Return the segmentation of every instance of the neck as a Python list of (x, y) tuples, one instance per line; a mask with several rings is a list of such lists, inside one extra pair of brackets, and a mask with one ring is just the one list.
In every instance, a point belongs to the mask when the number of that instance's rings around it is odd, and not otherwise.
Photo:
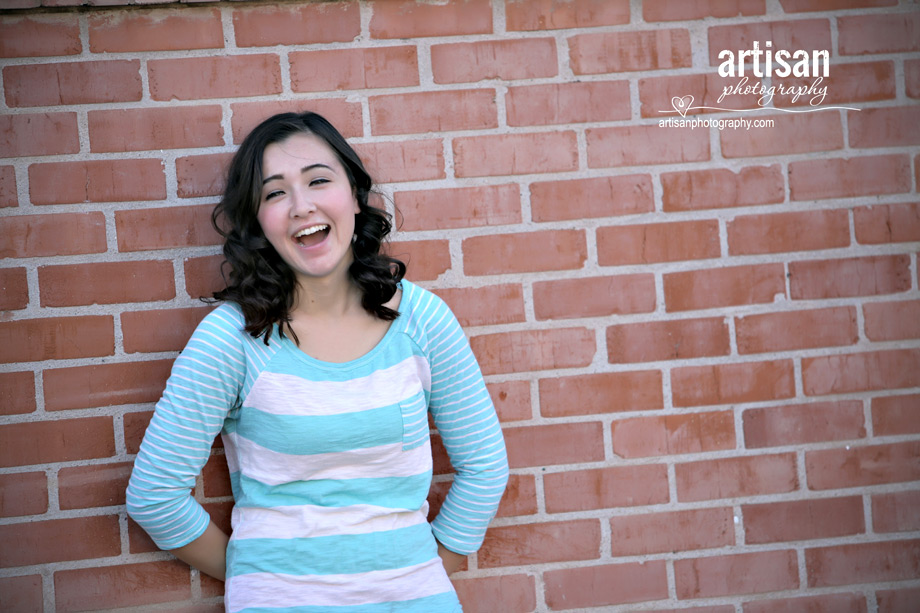
[(299, 279), (293, 310), (311, 317), (338, 316), (351, 312), (356, 306), (360, 309), (361, 301), (361, 294), (359, 289), (347, 276), (338, 278), (321, 278)]

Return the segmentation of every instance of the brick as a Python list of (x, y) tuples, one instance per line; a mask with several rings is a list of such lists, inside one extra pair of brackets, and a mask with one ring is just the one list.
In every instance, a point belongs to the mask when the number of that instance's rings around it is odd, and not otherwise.
[(18, 194), (15, 170), (14, 166), (0, 166), (0, 208), (18, 207)]
[(137, 412), (125, 413), (123, 417), (123, 432), (127, 454), (134, 454), (138, 453), (141, 442), (148, 425), (153, 415), (153, 411), (143, 411)]
[(627, 466), (607, 467), (598, 469), (574, 470), (544, 474), (543, 479), (547, 513), (551, 513), (652, 505), (669, 502), (667, 468), (663, 463)]
[(115, 220), (119, 252), (128, 252), (198, 246), (217, 245), (224, 242), (211, 223), (211, 216), (214, 206), (209, 204), (196, 206), (179, 206), (159, 208), (150, 208), (116, 211)]
[(111, 304), (170, 300), (176, 296), (173, 278), (173, 269), (171, 261), (104, 262), (88, 264), (60, 265), (39, 267), (38, 274), (42, 306), (70, 306), (96, 304)]
[(728, 327), (724, 317), (688, 319), (608, 326), (606, 332), (608, 359), (609, 363), (629, 363), (728, 355), (730, 351)]
[(452, 580), (464, 611), (470, 613), (491, 613), (496, 610), (530, 612), (534, 610), (536, 606), (535, 580), (533, 576), (520, 574)]
[(653, 191), (650, 175), (644, 174), (634, 174), (558, 181), (534, 182), (530, 184), (530, 195), (531, 213), (533, 220), (539, 222), (630, 215), (654, 211)]
[(911, 188), (911, 177), (910, 160), (907, 155), (893, 155), (865, 156), (847, 159), (843, 158), (798, 161), (789, 163), (789, 187), (791, 200), (796, 201), (876, 195), (909, 192)]
[(394, 202), (402, 217), (401, 231), (432, 230), (500, 225), (521, 223), (521, 198), (519, 185), (512, 184), (491, 186), (479, 186), (429, 190), (399, 191), (394, 194)]
[(688, 67), (692, 65), (690, 38), (687, 29), (659, 29), (654, 30), (627, 32), (607, 32), (580, 34), (568, 38), (571, 68), (576, 75), (585, 74), (612, 73)]
[(422, 92), (369, 97), (370, 118), (372, 133), (376, 135), (407, 134), (494, 128), (498, 126), (497, 110), (494, 91), (486, 89)]
[(510, 31), (527, 31), (561, 29), (628, 24), (630, 20), (630, 9), (628, 0), (506, 0), (505, 7), (506, 28)]
[(401, 241), (388, 244), (387, 251), (390, 255), (403, 261), (407, 266), (409, 277), (418, 281), (433, 280), (452, 268), (448, 242), (444, 240), (424, 240), (422, 241)]
[(478, 236), (467, 238), (462, 241), (462, 250), (464, 254), (464, 270), (467, 275), (484, 275), (508, 273), (539, 272), (551, 270), (568, 270), (582, 268), (587, 258), (587, 249), (585, 235), (582, 230), (540, 230), (523, 233)]
[[(875, 108), (868, 108), (860, 112), (848, 111), (849, 143), (851, 147), (863, 148), (878, 147), (890, 147), (920, 145), (920, 107), (910, 106)], [(917, 20), (918, 28), (920, 28), (920, 20)]]
[(593, 332), (585, 328), (563, 328), (559, 329), (515, 331), (475, 336), (469, 341), (483, 371), (486, 375), (580, 367), (586, 366), (592, 362), (596, 349)]
[(597, 228), (597, 240), (598, 262), (601, 266), (613, 266), (716, 258), (720, 257), (720, 246), (718, 220), (696, 220), (694, 221), (630, 225), (603, 227)]
[[(833, 105), (894, 99), (896, 94), (894, 64), (890, 61), (877, 61), (879, 62), (836, 63), (827, 77), (823, 77), (821, 88), (828, 87), (824, 96), (803, 96), (793, 102), (793, 96), (776, 96), (773, 100), (776, 107), (803, 107), (819, 105)], [(774, 82), (786, 88), (808, 87), (815, 81), (814, 77), (795, 77), (779, 78), (773, 77)]]
[(736, 172), (724, 168), (679, 172), (661, 173), (662, 193), (662, 204), (664, 212), (671, 212), (727, 208), (731, 207), (781, 203), (785, 199), (783, 174), (779, 165), (745, 167)]
[(840, 116), (835, 113), (804, 113), (763, 116), (763, 120), (773, 120), (774, 126), (745, 130), (737, 129), (720, 131), (721, 148), (723, 156), (727, 158), (762, 156), (772, 156), (799, 153), (806, 153), (842, 149), (844, 145)]
[(905, 60), (904, 66), (905, 76), (905, 87), (908, 98), (920, 98), (920, 60)]
[(43, 610), (43, 592), (41, 575), (35, 574), (0, 578), (0, 609), (7, 611), (38, 611)]
[(58, 473), (59, 502), (61, 510), (119, 505), (125, 504), (125, 492), (134, 462), (121, 462), (119, 463), (96, 464), (86, 466), (62, 467)]
[(215, 8), (209, 9), (138, 11), (101, 11), (89, 15), (89, 46), (92, 53), (168, 51), (183, 51), (195, 49), (224, 48), (224, 41), (220, 12)]
[(193, 307), (186, 308), (125, 312), (121, 314), (121, 325), (125, 353), (181, 351), (200, 321), (212, 309), (209, 307)]
[(600, 557), (600, 522), (596, 519), (580, 519), (570, 521), (535, 523), (520, 525), (493, 527), (487, 532), (484, 543), (477, 556), (479, 568), (486, 568), (596, 559)]
[(760, 49), (766, 49), (766, 41), (772, 41), (772, 48), (776, 50), (783, 49), (788, 50), (807, 49), (832, 50), (830, 26), (828, 19), (803, 19), (791, 21), (773, 21), (708, 27), (708, 47), (711, 66), (718, 66), (724, 61), (717, 56), (723, 50), (729, 50), (737, 54), (739, 50), (753, 49), (753, 42), (758, 40)]
[(876, 594), (879, 613), (910, 613), (920, 598), (920, 588), (900, 588), (902, 589), (884, 590), (877, 590)]
[(508, 451), (509, 465), (514, 468), (599, 461), (604, 459), (603, 429), (599, 421), (576, 423), (510, 427), (503, 430)]
[(440, 179), (446, 176), (442, 142), (438, 139), (392, 142), (370, 143), (355, 146), (367, 168), (377, 183), (393, 183), (432, 179)]
[[(361, 104), (357, 102), (350, 102), (340, 99), (314, 99), (291, 102), (286, 101), (240, 102), (231, 104), (233, 143), (240, 144), (249, 132), (264, 120), (278, 113), (313, 111), (325, 117), (346, 138), (363, 136)], [(371, 175), (378, 181), (384, 181), (375, 175)], [(361, 146), (354, 146), (359, 151)], [(414, 143), (419, 141), (409, 141)]]
[(121, 549), (119, 536), (118, 517), (114, 515), (109, 515), (8, 524), (0, 526), (0, 538), (5, 546), (0, 552), (0, 568), (5, 568), (74, 560), (84, 560), (118, 555)]
[(920, 464), (916, 461), (920, 450), (920, 441), (909, 441), (901, 443), (808, 451), (804, 454), (809, 488), (813, 490), (835, 489), (920, 480)]
[(0, 416), (30, 413), (36, 410), (34, 376), (31, 371), (19, 371), (17, 372), (6, 372), (0, 373)]
[(165, 386), (173, 360), (166, 360), (114, 363), (51, 369), (44, 370), (44, 390), (46, 410), (53, 411), (153, 402), (159, 399)]
[(915, 12), (902, 12), (885, 14), (869, 14), (845, 17), (838, 17), (838, 46), (840, 55), (855, 55), (920, 51), (920, 39), (917, 35), (920, 30), (920, 15)]
[(797, 445), (817, 442), (865, 438), (866, 434), (863, 412), (863, 403), (859, 400), (839, 400), (841, 401), (818, 402), (759, 408), (745, 410), (742, 415), (743, 429), (746, 448), (759, 448), (775, 446)]
[(698, 598), (710, 598), (738, 594), (750, 594), (795, 589), (799, 584), (795, 550), (778, 550), (677, 560), (673, 563), (677, 597), (681, 599)]
[(549, 607), (554, 610), (610, 605), (666, 599), (668, 594), (666, 566), (664, 560), (547, 570), (544, 574), (546, 601)]
[(895, 532), (915, 531), (920, 530), (920, 490), (910, 490), (901, 492), (873, 495), (871, 499), (872, 507), (873, 527), (875, 531), (884, 533)]
[(735, 542), (733, 512), (730, 507), (720, 507), (634, 515), (615, 516), (610, 519), (612, 556), (642, 555), (733, 546)]
[(504, 284), (473, 288), (453, 288), (434, 290), (449, 306), (462, 326), (474, 326), (521, 322), (526, 320), (522, 287), (518, 284)]
[(830, 307), (821, 309), (760, 314), (735, 318), (738, 352), (744, 354), (851, 345), (859, 341), (855, 307)]
[(232, 490), (230, 481), (226, 456), (222, 455), (211, 455), (202, 471), (203, 483), (203, 492), (205, 497), (221, 497), (232, 496)]
[(6, 114), (0, 117), (0, 158), (5, 158), (79, 153), (80, 147), (78, 138), (76, 113), (68, 112), (53, 113)]
[(741, 505), (746, 544), (774, 543), (846, 536), (865, 533), (865, 523), (861, 496), (846, 496), (848, 497), (801, 500), (760, 504)]
[(661, 372), (649, 371), (599, 373), (539, 379), (540, 412), (545, 417), (563, 417), (575, 415), (597, 414), (662, 409), (663, 405)]
[(41, 361), (51, 359), (65, 359), (114, 355), (114, 332), (112, 315), (24, 319), (0, 323), (0, 363)]
[(791, 262), (789, 268), (791, 297), (798, 300), (821, 299), (889, 294), (908, 291), (911, 287), (909, 254), (826, 260), (811, 260)]
[(509, 479), (508, 485), (502, 498), (497, 517), (532, 515), (538, 513), (535, 479), (533, 475), (511, 475)]
[(45, 472), (33, 472), (0, 474), (0, 517), (11, 517), (44, 514), (48, 509), (47, 478)]
[(798, 612), (817, 613), (866, 613), (867, 609), (865, 596), (861, 594), (851, 593), (843, 594), (823, 594), (815, 596), (761, 600), (744, 603), (743, 608), (744, 613), (794, 613)]
[(672, 390), (674, 406), (682, 407), (775, 400), (794, 396), (793, 366), (791, 360), (776, 360), (771, 361), (679, 367), (672, 370)]
[(727, 1), (699, 0), (691, 2), (684, 0), (644, 0), (643, 5), (643, 19), (648, 22), (693, 20), (702, 19), (707, 17), (724, 18), (742, 16), (765, 15), (765, 0), (733, 0)]
[(227, 287), (221, 276), (221, 264), (225, 261), (222, 255), (186, 258), (183, 264), (187, 296), (194, 298), (211, 297), (213, 293)]
[(487, 387), (496, 409), (500, 421), (504, 422), (522, 420), (529, 420), (533, 415), (531, 401), (530, 385), (528, 381), (507, 381), (495, 383), (488, 383)]
[(278, 94), (282, 92), (280, 60), (277, 54), (253, 54), (245, 55), (148, 60), (147, 65), (152, 100), (168, 101), (173, 100), (190, 100), (212, 98), (228, 98)]
[(877, 436), (909, 434), (920, 433), (920, 394), (908, 395), (890, 396), (873, 398), (871, 404), (873, 433)]
[(371, 5), (373, 11), (370, 23), (370, 33), (372, 38), (383, 39), (479, 34), (487, 34), (492, 32), (492, 13), (490, 0), (464, 0), (442, 4), (419, 4), (411, 0), (374, 0)]
[(740, 216), (728, 222), (727, 227), (729, 251), (732, 255), (746, 255), (840, 248), (850, 245), (848, 211), (839, 209), (770, 214)]
[(796, 461), (794, 452), (781, 454), (734, 457), (685, 463), (676, 465), (675, 471), (678, 501), (685, 502), (754, 496), (790, 492), (798, 489), (798, 478), (796, 472)]
[(293, 52), (289, 54), (291, 82), (291, 89), (296, 92), (336, 91), (413, 86), (419, 85), (419, 70), (416, 46), (409, 45), (390, 47), (345, 49)]
[(881, 389), (890, 389), (920, 385), (920, 349), (897, 349), (895, 350), (870, 352), (809, 358), (803, 358), (802, 367), (804, 390), (807, 395), (817, 395)]
[(0, 269), (0, 311), (8, 311), (24, 309), (29, 305), (29, 296), (26, 269), (21, 267)]
[(558, 132), (502, 134), (481, 136), (461, 137), (453, 139), (454, 169), (456, 177), (492, 176), (555, 172), (576, 170), (578, 166), (578, 158), (576, 137), (573, 131)]
[(223, 145), (222, 109), (217, 105), (184, 107), (179, 106), (88, 111), (88, 120), (90, 147), (92, 152), (116, 152), (218, 146)]
[(839, 545), (809, 549), (805, 549), (805, 560), (809, 587), (821, 587), (838, 585), (859, 584), (914, 579), (920, 574), (920, 540), (901, 540), (897, 541), (862, 543)]
[(731, 411), (720, 411), (716, 412), (628, 418), (612, 421), (611, 428), (613, 452), (616, 456), (624, 458), (655, 457), (731, 449), (735, 449), (734, 419)]
[(589, 168), (598, 168), (656, 164), (667, 164), (698, 161), (706, 161), (710, 159), (709, 134), (703, 130), (673, 128), (665, 130), (656, 125), (643, 125), (606, 128), (598, 128), (586, 130), (588, 164)]
[(785, 297), (785, 273), (781, 264), (757, 264), (751, 265), (666, 273), (663, 276), (666, 310), (670, 312), (774, 302), (776, 297)]
[(4, 87), (7, 104), (12, 107), (44, 106), (139, 101), (142, 96), (139, 60), (113, 60), (107, 61), (77, 62), (8, 66), (3, 69)]
[(914, 300), (912, 301), (866, 303), (863, 307), (866, 338), (873, 341), (881, 341), (920, 338), (920, 301)]
[[(128, 607), (186, 600), (191, 598), (190, 568), (177, 560), (170, 560), (91, 568), (59, 570), (54, 573), (55, 601), (59, 611), (91, 610), (102, 602), (111, 607)], [(129, 584), (132, 589), (124, 589)]]
[(20, 57), (28, 58), (80, 54), (82, 50), (80, 39), (80, 32), (77, 13), (61, 15), (46, 15), (20, 16), (4, 15), (0, 23), (0, 56), (5, 58)]
[(176, 159), (177, 195), (181, 198), (189, 198), (222, 195), (225, 185), (225, 177), (233, 154), (220, 153), (180, 157)]
[(863, 244), (877, 244), (920, 241), (920, 203), (905, 203), (901, 204), (880, 204), (854, 207), (855, 234), (857, 242)]
[(897, 4), (897, 0), (779, 0), (784, 12), (789, 13), (819, 11), (842, 10), (846, 9), (888, 6), (892, 6)]
[(72, 204), (90, 202), (111, 202), (161, 200), (166, 198), (166, 184), (163, 162), (158, 159), (126, 159), (122, 160), (106, 160), (44, 163), (29, 165), (30, 198), (33, 204), (41, 205), (54, 204)]
[[(761, 98), (759, 94), (749, 93), (742, 93), (723, 95), (727, 88), (734, 88), (740, 85), (743, 92), (746, 81), (742, 78), (721, 77), (718, 73), (709, 73), (645, 78), (639, 80), (640, 116), (661, 119), (666, 117), (661, 111), (675, 112), (672, 101), (674, 97), (683, 97), (689, 95), (693, 98), (692, 107), (715, 107), (719, 109), (754, 109), (759, 108), (758, 102)], [(720, 112), (714, 108), (695, 108), (686, 110), (685, 115)]]
[(567, 83), (528, 85), (509, 88), (506, 98), (507, 117), (508, 125), (515, 126), (560, 124), (623, 120), (631, 118), (628, 81), (611, 81), (609, 82)]
[(251, 6), (233, 11), (233, 24), (237, 45), (243, 47), (309, 44), (340, 42), (350, 42), (359, 35), (361, 29), (358, 2), (344, 1), (313, 5)]
[(535, 315), (538, 320), (571, 318), (578, 317), (599, 317), (617, 314), (646, 313), (654, 311), (656, 302), (654, 280), (650, 274), (617, 275), (616, 276), (563, 279), (548, 281), (538, 281), (533, 284), (533, 298)]
[(101, 212), (89, 213), (60, 213), (52, 215), (30, 215), (10, 216), (0, 220), (0, 257), (43, 257), (61, 255), (74, 255), (92, 253), (102, 253), (106, 251), (105, 218)]
[(558, 72), (556, 46), (554, 38), (527, 38), (432, 45), (430, 50), (433, 79), (435, 83), (449, 83), (474, 82), (489, 79), (511, 80), (540, 78), (556, 76)]

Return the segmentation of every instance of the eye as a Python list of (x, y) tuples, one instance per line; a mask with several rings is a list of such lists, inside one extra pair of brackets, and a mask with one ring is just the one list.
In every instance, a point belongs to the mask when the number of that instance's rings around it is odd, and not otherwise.
[(263, 201), (268, 201), (274, 198), (283, 194), (284, 192), (280, 190), (272, 190), (263, 197)]
[(325, 178), (320, 177), (318, 178), (312, 179), (309, 183), (310, 186), (315, 186), (331, 182), (329, 180)]

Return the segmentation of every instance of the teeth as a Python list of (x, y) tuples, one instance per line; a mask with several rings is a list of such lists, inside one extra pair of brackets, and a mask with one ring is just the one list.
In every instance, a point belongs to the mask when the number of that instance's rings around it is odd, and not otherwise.
[(303, 230), (295, 234), (293, 238), (298, 238), (310, 235), (328, 228), (324, 223), (323, 225), (319, 225), (310, 227)]

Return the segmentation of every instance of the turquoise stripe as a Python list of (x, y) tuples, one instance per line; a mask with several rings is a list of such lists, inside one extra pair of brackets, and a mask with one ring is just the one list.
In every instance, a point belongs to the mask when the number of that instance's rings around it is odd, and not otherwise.
[(238, 490), (237, 505), (242, 506), (262, 507), (266, 508), (309, 504), (330, 507), (342, 507), (369, 503), (388, 508), (413, 510), (419, 509), (426, 500), (432, 473), (430, 469), (417, 475), (405, 477), (368, 478), (341, 480), (331, 480), (300, 481), (274, 486), (269, 486), (237, 473), (231, 474), (231, 481)]
[(277, 415), (244, 406), (237, 430), (239, 435), (270, 450), (282, 453), (300, 455), (341, 452), (402, 442), (403, 428), (399, 406), (395, 404), (384, 407), (354, 412), (329, 415)]
[(429, 562), (437, 556), (437, 545), (433, 539), (430, 526), (426, 523), (393, 530), (368, 533), (305, 538), (279, 539), (256, 538), (231, 540), (228, 546), (227, 559), (228, 577), (254, 573), (274, 573), (288, 575), (320, 575), (350, 573), (361, 573), (414, 566)]
[(304, 606), (277, 608), (267, 608), (263, 607), (242, 609), (239, 613), (390, 613), (394, 612), (394, 606), (399, 605), (399, 613), (462, 613), (462, 608), (454, 591), (441, 594), (410, 600), (348, 606)]

